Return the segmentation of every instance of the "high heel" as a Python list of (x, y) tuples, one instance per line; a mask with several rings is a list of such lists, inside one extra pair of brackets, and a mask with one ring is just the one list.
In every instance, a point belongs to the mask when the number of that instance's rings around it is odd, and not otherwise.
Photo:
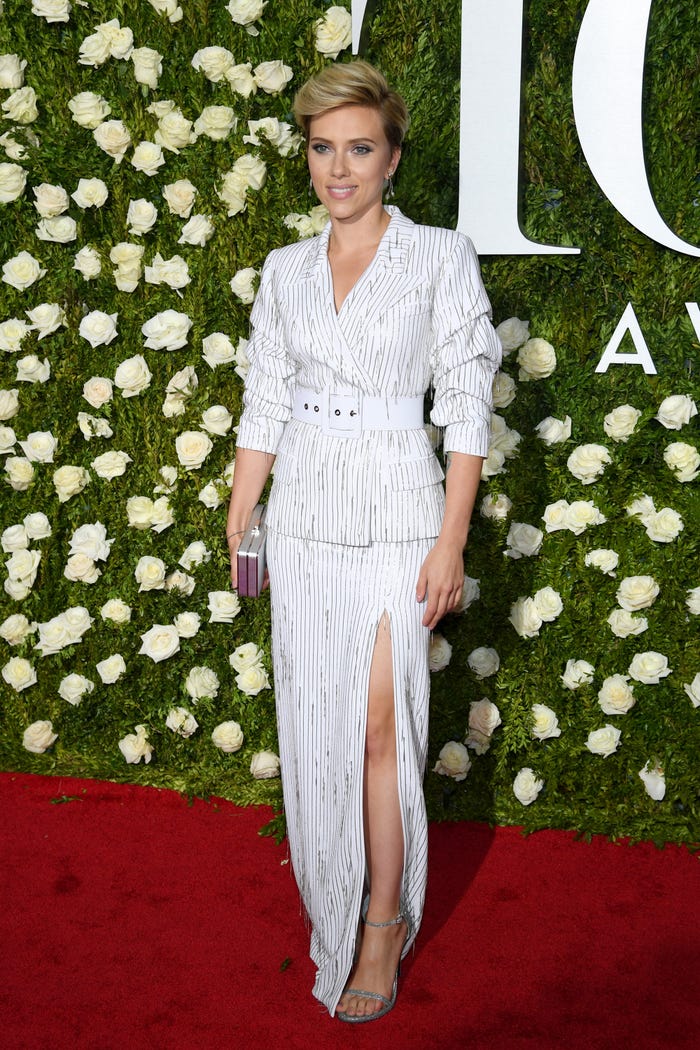
[[(337, 1018), (348, 1023), (362, 1023), (376, 1020), (384, 1016), (394, 1007), (397, 996), (398, 984), (401, 968), (401, 958), (399, 961), (393, 982), (391, 995), (390, 999), (380, 993), (348, 987), (344, 991), (343, 995), (354, 995), (362, 998), (374, 1000), (383, 1003), (382, 1008), (372, 1014), (358, 1015), (352, 1015), (340, 1010), (336, 1014)], [(365, 926), (376, 928), (384, 928), (397, 925), (406, 921), (407, 932), (404, 947), (410, 936), (410, 923), (400, 912), (395, 919), (382, 922), (374, 922), (365, 918), (367, 910), (363, 909), (362, 920)]]

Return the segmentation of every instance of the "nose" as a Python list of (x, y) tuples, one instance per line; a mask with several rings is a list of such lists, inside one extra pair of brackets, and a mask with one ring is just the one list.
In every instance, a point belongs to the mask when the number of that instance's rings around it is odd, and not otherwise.
[(348, 172), (348, 164), (345, 152), (341, 150), (337, 150), (333, 155), (333, 159), (331, 167), (332, 175), (337, 178), (346, 175)]

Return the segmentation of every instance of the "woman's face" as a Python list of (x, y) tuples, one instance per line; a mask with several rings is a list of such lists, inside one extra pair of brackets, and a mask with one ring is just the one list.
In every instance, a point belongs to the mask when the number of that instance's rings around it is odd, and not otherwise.
[(384, 181), (396, 169), (401, 153), (400, 149), (392, 149), (385, 135), (380, 114), (375, 108), (356, 105), (344, 105), (312, 118), (310, 124), (307, 156), (309, 169), (314, 188), (320, 200), (328, 209), (332, 219), (348, 222), (357, 221), (382, 204)]

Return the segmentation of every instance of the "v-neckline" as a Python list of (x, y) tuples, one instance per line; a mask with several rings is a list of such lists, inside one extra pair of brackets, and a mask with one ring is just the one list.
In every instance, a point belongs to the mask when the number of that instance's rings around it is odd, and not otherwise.
[(374, 266), (378, 258), (393, 221), (394, 215), (389, 212), (389, 221), (377, 244), (375, 251), (367, 266), (359, 275), (348, 291), (338, 308), (336, 302), (333, 272), (328, 251), (330, 242), (331, 230), (330, 225), (324, 252), (329, 280), (331, 304), (336, 318), (339, 318), (346, 304), (351, 298), (357, 288), (361, 285)]

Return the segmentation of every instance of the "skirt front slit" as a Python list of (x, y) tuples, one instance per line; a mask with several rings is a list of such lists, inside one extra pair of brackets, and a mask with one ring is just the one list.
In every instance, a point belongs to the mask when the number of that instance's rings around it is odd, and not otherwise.
[(414, 597), (418, 573), (434, 539), (376, 543), (358, 547), (293, 538), (268, 530), (268, 549), (272, 610), (272, 649), (283, 790), (290, 853), (298, 887), (311, 924), (311, 956), (318, 969), (313, 993), (333, 1014), (350, 972), (366, 878), (363, 821), (363, 778), (369, 675), (378, 624), (386, 611), (389, 618), (392, 644), (399, 800), (404, 834), (404, 866), (400, 906), (409, 923), (410, 937), (403, 951), (408, 951), (420, 926), (427, 873), (427, 825), (422, 786), (427, 747), (429, 684), (428, 659), (429, 632), (421, 623), (425, 606)]

